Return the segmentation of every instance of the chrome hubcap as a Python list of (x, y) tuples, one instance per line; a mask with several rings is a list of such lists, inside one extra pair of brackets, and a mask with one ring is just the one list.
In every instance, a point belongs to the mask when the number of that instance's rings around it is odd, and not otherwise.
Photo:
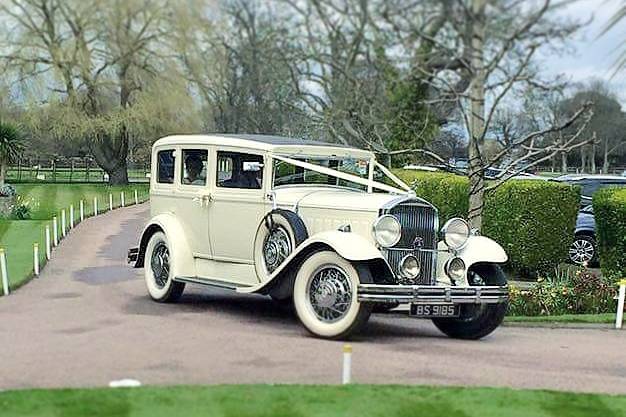
[(151, 267), (156, 285), (159, 289), (164, 288), (168, 280), (170, 268), (169, 259), (169, 251), (167, 247), (164, 243), (159, 243), (155, 248), (152, 254), (151, 261)]
[(327, 265), (319, 268), (314, 274), (308, 285), (308, 299), (315, 314), (320, 320), (330, 323), (338, 321), (345, 316), (350, 307), (352, 299), (352, 289), (350, 281), (346, 273), (340, 268), (336, 266)]
[(594, 256), (595, 249), (593, 245), (590, 241), (583, 239), (576, 239), (573, 243), (569, 250), (570, 259), (575, 263), (580, 264), (587, 263), (591, 261)]
[(270, 231), (264, 242), (263, 249), (263, 254), (266, 267), (269, 273), (270, 273), (277, 269), (284, 261), (288, 257), (292, 250), (292, 246), (291, 241), (287, 232), (283, 227), (276, 227), (275, 229)]

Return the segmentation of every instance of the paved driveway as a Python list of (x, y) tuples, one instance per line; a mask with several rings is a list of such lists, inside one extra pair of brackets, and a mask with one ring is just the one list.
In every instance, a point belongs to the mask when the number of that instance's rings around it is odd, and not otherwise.
[[(145, 384), (287, 383), (336, 383), (340, 381), (342, 343), (316, 339), (308, 336), (292, 314), (278, 309), (267, 297), (239, 295), (189, 286), (179, 305), (155, 304), (147, 296), (140, 270), (133, 270), (124, 263), (127, 248), (133, 244), (148, 214), (148, 205), (143, 205), (115, 211), (86, 221), (64, 240), (39, 278), (7, 297), (0, 298), (0, 388), (105, 386), (113, 379), (134, 378)], [(430, 322), (400, 318), (373, 316), (365, 333), (353, 342), (353, 377), (356, 382), (506, 386), (620, 393), (626, 393), (626, 332), (597, 329), (557, 329), (502, 327), (491, 336), (479, 342), (451, 340), (441, 335)]]

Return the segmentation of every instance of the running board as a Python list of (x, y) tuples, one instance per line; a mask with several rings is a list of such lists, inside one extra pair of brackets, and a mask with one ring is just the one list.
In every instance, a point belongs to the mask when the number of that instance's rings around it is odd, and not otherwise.
[(182, 276), (178, 277), (174, 277), (174, 281), (180, 282), (187, 283), (197, 284), (211, 287), (236, 291), (239, 288), (246, 288), (250, 286), (244, 285), (239, 284), (229, 283), (222, 281), (211, 279), (205, 279), (194, 277), (187, 277)]

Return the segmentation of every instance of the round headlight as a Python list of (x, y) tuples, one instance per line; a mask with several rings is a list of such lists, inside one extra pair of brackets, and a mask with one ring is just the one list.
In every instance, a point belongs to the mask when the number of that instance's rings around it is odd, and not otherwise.
[(407, 278), (413, 279), (417, 277), (420, 273), (421, 268), (418, 259), (413, 255), (407, 255), (400, 261), (399, 265), (399, 269), (402, 275)]
[(391, 215), (383, 215), (376, 220), (373, 226), (373, 232), (376, 242), (383, 247), (392, 247), (400, 240), (401, 234), (401, 225), (395, 217)]
[(451, 279), (455, 280), (462, 280), (465, 275), (465, 265), (464, 261), (460, 258), (456, 257), (449, 260), (445, 267), (446, 272)]
[(461, 249), (466, 243), (470, 235), (470, 228), (467, 222), (460, 218), (452, 218), (446, 222), (441, 231), (442, 232), (444, 241), (449, 248), (456, 250)]

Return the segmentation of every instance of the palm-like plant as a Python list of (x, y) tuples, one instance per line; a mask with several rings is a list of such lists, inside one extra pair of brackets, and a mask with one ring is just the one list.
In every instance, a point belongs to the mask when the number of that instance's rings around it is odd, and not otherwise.
[(16, 160), (20, 156), (24, 149), (24, 145), (22, 141), (20, 133), (17, 127), (12, 124), (0, 121), (0, 186), (4, 185), (8, 165)]

